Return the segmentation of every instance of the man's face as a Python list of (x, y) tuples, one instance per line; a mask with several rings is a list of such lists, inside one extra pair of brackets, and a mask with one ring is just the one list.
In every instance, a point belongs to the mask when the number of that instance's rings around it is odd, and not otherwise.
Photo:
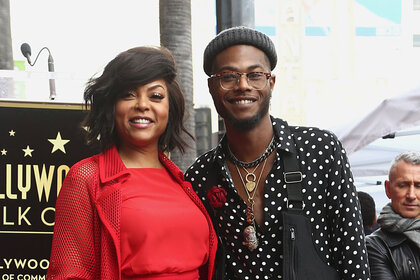
[(392, 207), (394, 211), (407, 218), (420, 218), (420, 165), (416, 165), (400, 160), (390, 173), (389, 181), (384, 182), (387, 196), (391, 199)]
[[(248, 84), (246, 76), (242, 75), (238, 84), (233, 88), (229, 90), (223, 89), (220, 85), (220, 80), (217, 78), (210, 78), (208, 82), (209, 90), (211, 94), (216, 108), (220, 116), (224, 118), (226, 125), (238, 130), (248, 130), (253, 128), (258, 125), (261, 119), (268, 115), (271, 93), (274, 86), (275, 80), (274, 76), (269, 79), (265, 87), (257, 91)], [(218, 73), (226, 71), (233, 71), (245, 73), (256, 72), (270, 72), (270, 64), (264, 52), (252, 46), (246, 45), (235, 45), (224, 50), (216, 56), (214, 66), (213, 73)]]

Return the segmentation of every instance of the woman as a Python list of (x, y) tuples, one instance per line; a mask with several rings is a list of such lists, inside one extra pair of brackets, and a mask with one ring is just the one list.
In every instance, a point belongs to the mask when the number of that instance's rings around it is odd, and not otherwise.
[(175, 62), (168, 49), (156, 47), (137, 47), (121, 53), (106, 66), (102, 75), (89, 81), (84, 93), (85, 103), (90, 109), (84, 123), (88, 128), (88, 142), (92, 144), (99, 139), (101, 154), (85, 159), (72, 166), (63, 183), (56, 205), (55, 225), (49, 269), (47, 279), (211, 279), (217, 243), (214, 230), (206, 210), (179, 169), (163, 152), (177, 148), (183, 151), (184, 142), (179, 135), (186, 131), (183, 125), (184, 98), (176, 78)]

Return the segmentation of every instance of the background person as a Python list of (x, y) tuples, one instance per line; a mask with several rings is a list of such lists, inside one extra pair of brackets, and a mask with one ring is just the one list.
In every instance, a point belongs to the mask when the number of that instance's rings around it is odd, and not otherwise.
[[(235, 27), (221, 31), (207, 46), (204, 53), (204, 70), (209, 77), (208, 87), (218, 113), (225, 120), (226, 134), (216, 148), (199, 157), (186, 173), (186, 179), (190, 181), (209, 212), (223, 245), (225, 256), (220, 259), (226, 263), (225, 279), (289, 279), (282, 267), (285, 249), (284, 241), (295, 238), (294, 232), (283, 232), (282, 214), (288, 204), (283, 162), (284, 156), (292, 154), (298, 162), (300, 171), (303, 175), (303, 189), (304, 215), (308, 220), (310, 231), (306, 240), (311, 240), (309, 247), (294, 256), (301, 257), (310, 252), (314, 258), (295, 269), (293, 265), (286, 267), (287, 272), (300, 274), (306, 269), (319, 268), (330, 275), (337, 275), (336, 279), (369, 279), (369, 271), (359, 203), (345, 152), (335, 135), (317, 128), (289, 126), (286, 121), (270, 116), (269, 110), (272, 91), (275, 84), (275, 77), (271, 71), (276, 67), (277, 57), (274, 45), (270, 38), (259, 31), (245, 27)], [(322, 274), (310, 274), (311, 279), (325, 279)]]
[(84, 92), (85, 103), (90, 109), (84, 124), (88, 128), (88, 139), (91, 144), (99, 138), (102, 153), (76, 163), (67, 174), (57, 200), (54, 232), (50, 263), (47, 279), (200, 279), (211, 279), (217, 242), (210, 219), (204, 207), (179, 169), (163, 152), (177, 148), (183, 151), (184, 143), (179, 134), (183, 131), (184, 97), (176, 78), (175, 60), (167, 49), (156, 47), (138, 47), (122, 52), (106, 66), (101, 76), (90, 80)]
[(360, 204), (362, 216), (364, 231), (365, 235), (368, 235), (374, 231), (377, 227), (376, 221), (377, 219), (375, 202), (372, 196), (365, 192), (359, 191), (357, 193)]
[(373, 280), (394, 279), (408, 280), (420, 279), (420, 152), (403, 152), (392, 161), (389, 173), (389, 180), (385, 181), (385, 188), (386, 194), (392, 201), (382, 209), (377, 221), (380, 228), (366, 238), (368, 252), (372, 278)]

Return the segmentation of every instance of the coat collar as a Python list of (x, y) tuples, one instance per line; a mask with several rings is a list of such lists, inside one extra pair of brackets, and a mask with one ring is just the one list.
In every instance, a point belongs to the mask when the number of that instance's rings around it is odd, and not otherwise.
[[(118, 178), (127, 174), (129, 174), (129, 170), (125, 166), (120, 157), (117, 150), (116, 146), (114, 145), (99, 155), (99, 163), (100, 179), (102, 183), (105, 183)], [(184, 176), (181, 170), (161, 151), (159, 151), (158, 155), (161, 162), (169, 172), (173, 175), (177, 182), (182, 183), (184, 180)]]
[(390, 248), (394, 247), (399, 245), (407, 240), (407, 238), (404, 234), (400, 233), (392, 232), (379, 228), (379, 229), (372, 233), (371, 235), (375, 236), (380, 236), (387, 244)]

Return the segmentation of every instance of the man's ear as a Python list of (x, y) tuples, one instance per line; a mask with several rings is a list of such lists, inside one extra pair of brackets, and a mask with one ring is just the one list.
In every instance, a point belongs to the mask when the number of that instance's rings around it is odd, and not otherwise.
[(389, 199), (391, 199), (391, 185), (389, 180), (385, 180), (385, 182), (384, 182), (386, 194)]
[(213, 94), (213, 93), (215, 90), (214, 86), (214, 82), (213, 79), (209, 78), (208, 77), (207, 83), (208, 81), (208, 86), (209, 92), (212, 96)]
[(274, 88), (276, 78), (275, 74), (272, 74), (270, 78), (269, 83), (271, 91), (272, 93)]

